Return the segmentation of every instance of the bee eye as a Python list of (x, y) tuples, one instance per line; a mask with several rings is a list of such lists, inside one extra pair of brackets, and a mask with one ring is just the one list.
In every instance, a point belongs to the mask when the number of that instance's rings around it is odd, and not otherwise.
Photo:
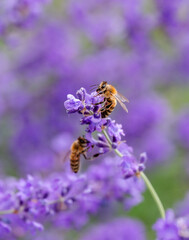
[(102, 88), (105, 88), (106, 86), (106, 84), (104, 84), (103, 83)]

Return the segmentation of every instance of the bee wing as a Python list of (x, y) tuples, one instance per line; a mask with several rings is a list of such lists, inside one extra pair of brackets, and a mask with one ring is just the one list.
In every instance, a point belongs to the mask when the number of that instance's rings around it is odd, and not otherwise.
[(117, 96), (118, 95), (114, 95), (117, 100), (120, 104), (123, 109), (128, 113), (128, 110), (126, 106)]
[(70, 149), (64, 156), (62, 159), (62, 162), (65, 163), (68, 159), (69, 156), (71, 152)]
[(117, 92), (116, 97), (122, 102), (129, 102), (129, 100), (121, 94), (122, 93)]

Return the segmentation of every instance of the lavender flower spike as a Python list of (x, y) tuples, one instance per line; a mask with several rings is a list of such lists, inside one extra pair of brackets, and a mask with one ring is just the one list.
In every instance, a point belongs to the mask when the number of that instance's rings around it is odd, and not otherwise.
[[(146, 160), (146, 154), (142, 154), (140, 158), (140, 162), (138, 162), (134, 155), (131, 147), (121, 141), (121, 137), (124, 133), (121, 125), (116, 123), (116, 122), (111, 120), (111, 118), (101, 118), (100, 109), (102, 107), (101, 103), (103, 103), (94, 92), (88, 95), (85, 89), (81, 88), (78, 92), (80, 94), (77, 94), (81, 103), (84, 105), (84, 109), (80, 112), (79, 108), (76, 110), (73, 105), (69, 105), (70, 99), (65, 102), (65, 107), (67, 107), (67, 111), (71, 113), (76, 112), (83, 115), (81, 119), (81, 125), (87, 125), (86, 129), (88, 140), (93, 142), (93, 145), (100, 148), (98, 153), (105, 153), (113, 149), (120, 158), (118, 162), (123, 175), (125, 179), (136, 176), (138, 177), (142, 177), (151, 193), (153, 198), (157, 205), (163, 219), (165, 217), (165, 213), (164, 208), (156, 192), (151, 183), (143, 172), (145, 168), (144, 164)], [(107, 144), (103, 143), (101, 135), (99, 141), (93, 138), (92, 133), (96, 131), (102, 132), (107, 140)], [(73, 107), (70, 110), (69, 106)], [(109, 146), (109, 149), (106, 147)]]
[[(77, 112), (82, 115), (80, 122), (81, 125), (87, 125), (85, 130), (87, 134), (86, 135), (87, 140), (91, 142), (91, 144), (99, 148), (99, 154), (106, 153), (111, 150), (119, 149), (123, 155), (123, 158), (120, 159), (119, 165), (125, 178), (128, 178), (134, 176), (138, 176), (140, 172), (142, 172), (145, 168), (144, 164), (146, 156), (143, 156), (141, 162), (138, 162), (135, 156), (131, 147), (130, 147), (122, 141), (122, 136), (125, 136), (123, 129), (121, 124), (116, 123), (116, 121), (109, 118), (101, 118), (100, 110), (101, 104), (95, 104), (103, 101), (101, 97), (97, 96), (96, 92), (88, 94), (84, 88), (82, 88), (76, 92), (77, 98), (72, 95), (68, 95), (64, 105), (66, 109), (69, 114)], [(101, 135), (98, 135), (98, 139), (94, 139), (92, 135), (94, 131), (106, 133), (104, 131), (105, 127), (107, 129), (108, 137), (110, 139), (103, 139)]]

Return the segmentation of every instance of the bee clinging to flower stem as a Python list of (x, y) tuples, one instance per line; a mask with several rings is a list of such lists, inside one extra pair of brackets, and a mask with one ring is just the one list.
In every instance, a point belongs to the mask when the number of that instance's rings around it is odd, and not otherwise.
[(104, 98), (105, 99), (101, 102), (96, 104), (96, 105), (100, 104), (104, 104), (100, 110), (102, 119), (103, 118), (105, 118), (109, 116), (116, 106), (118, 101), (122, 107), (127, 113), (128, 111), (128, 110), (124, 103), (125, 102), (129, 102), (129, 100), (117, 91), (115, 87), (109, 84), (105, 81), (104, 81), (100, 83), (100, 84), (96, 90), (97, 94), (98, 92), (97, 96), (103, 96)]
[(80, 158), (82, 154), (86, 160), (90, 160), (94, 158), (99, 156), (101, 154), (99, 153), (98, 153), (94, 155), (90, 158), (88, 158), (86, 154), (88, 150), (90, 147), (88, 145), (90, 142), (86, 139), (83, 137), (78, 137), (78, 139), (74, 141), (72, 145), (71, 144), (70, 155), (70, 162), (71, 168), (74, 173), (77, 173), (79, 171), (80, 163)]

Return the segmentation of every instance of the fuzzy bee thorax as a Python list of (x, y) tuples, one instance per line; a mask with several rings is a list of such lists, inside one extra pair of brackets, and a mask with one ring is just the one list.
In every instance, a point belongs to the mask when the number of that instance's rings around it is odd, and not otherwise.
[(113, 94), (111, 95), (116, 95), (117, 91), (116, 88), (111, 85), (108, 84), (107, 87), (107, 91), (105, 91), (109, 93), (109, 95)]

